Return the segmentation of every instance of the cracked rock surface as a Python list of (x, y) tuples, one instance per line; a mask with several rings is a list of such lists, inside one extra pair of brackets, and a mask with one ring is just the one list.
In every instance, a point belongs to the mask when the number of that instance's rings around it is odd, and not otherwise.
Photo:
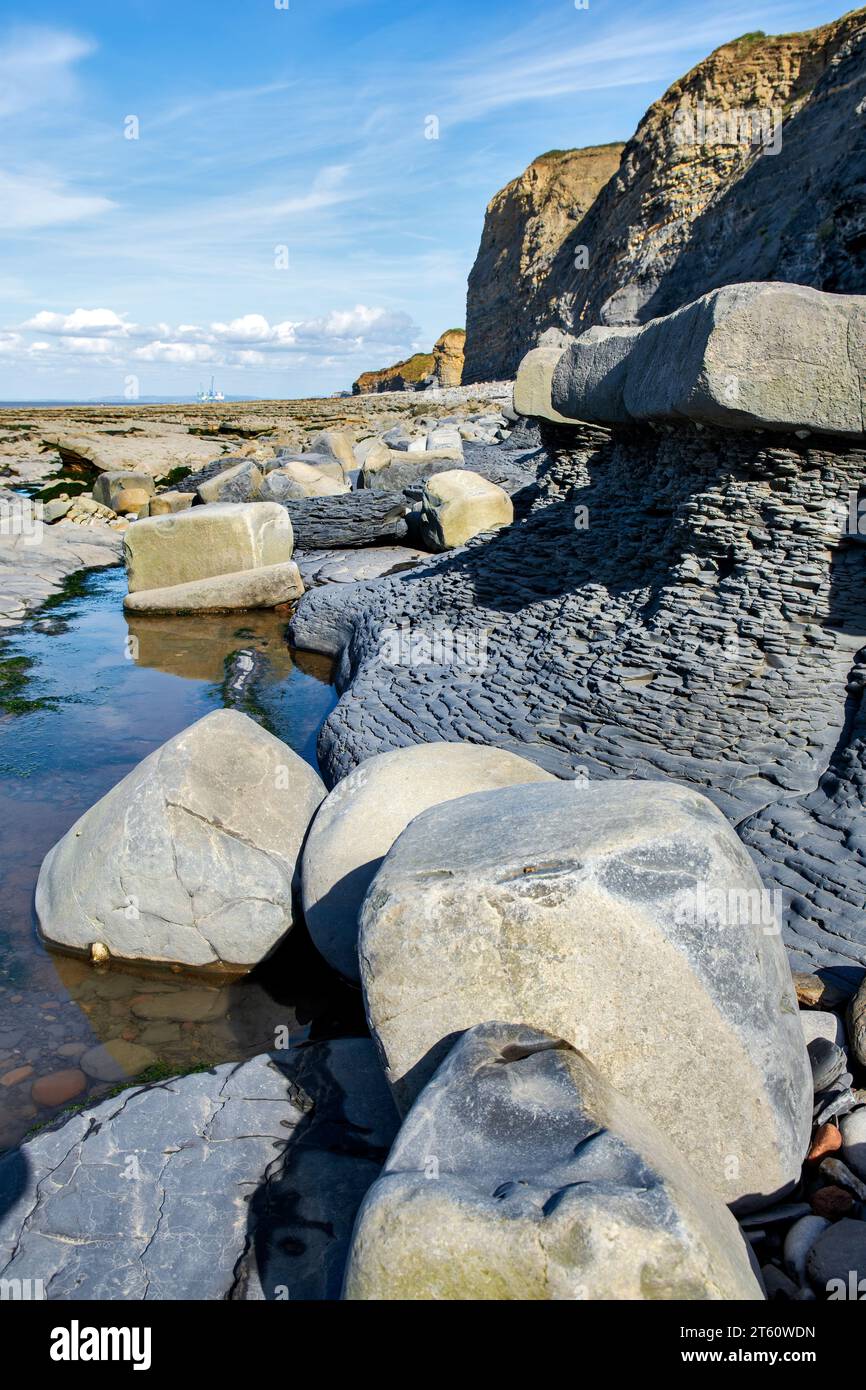
[(356, 1208), (381, 1167), (398, 1123), (369, 1040), (344, 1039), (230, 1064), (149, 1087), (131, 1089), (30, 1140), (0, 1160), (0, 1279), (41, 1280), (48, 1299), (315, 1299), (337, 1297)]

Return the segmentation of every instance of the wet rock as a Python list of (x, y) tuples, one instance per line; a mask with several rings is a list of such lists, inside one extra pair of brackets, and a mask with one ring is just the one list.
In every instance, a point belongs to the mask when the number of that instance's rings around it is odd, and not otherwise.
[(736, 1223), (718, 1196), (708, 1191), (666, 1139), (644, 1115), (610, 1088), (594, 1067), (568, 1043), (522, 1025), (487, 1023), (466, 1031), (419, 1096), (402, 1127), (381, 1176), (368, 1193), (358, 1217), (343, 1296), (350, 1300), (762, 1299), (762, 1294)]
[(141, 995), (132, 1000), (131, 1009), (135, 1017), (143, 1020), (182, 1023), (211, 1022), (224, 1016), (228, 1006), (228, 996), (224, 990), (190, 988), (170, 994)]
[(58, 1071), (38, 1078), (31, 1087), (31, 1097), (38, 1106), (55, 1107), (64, 1104), (78, 1096), (86, 1089), (87, 1079), (83, 1071), (75, 1067)]
[(292, 888), (304, 835), (325, 790), (320, 778), (298, 755), (242, 713), (223, 709), (206, 716), (155, 751), (82, 816), (45, 858), (36, 888), (36, 908), (42, 933), (49, 942), (85, 952), (96, 935), (107, 944), (113, 957), (171, 962), (189, 966), (220, 965), (243, 971), (267, 955), (293, 925)]
[(90, 1077), (98, 1081), (117, 1082), (138, 1075), (157, 1061), (157, 1055), (147, 1047), (119, 1038), (115, 1038), (87, 1050), (80, 1056), (80, 1068)]
[[(810, 1134), (811, 1083), (790, 973), (779, 937), (767, 933), (760, 914), (761, 887), (752, 862), (719, 812), (697, 793), (667, 782), (553, 783), (480, 793), (427, 810), (412, 822), (387, 855), (362, 905), (359, 953), (367, 1013), (399, 1105), (406, 1110), (461, 1030), (492, 1016), (512, 1016), (565, 1037), (584, 1052), (607, 1080), (648, 1112), (714, 1190), (746, 1211), (787, 1191), (797, 1182)], [(746, 1109), (752, 1117), (745, 1136), (742, 1119)]]
[(337, 1297), (356, 1209), (380, 1168), (396, 1129), (396, 1118), (370, 1042), (363, 1039), (344, 1039), (214, 1069), (122, 1093), (33, 1138), (0, 1161), (0, 1278), (41, 1278), (51, 1299), (248, 1299), (305, 1300)]
[(0, 1086), (8, 1089), (19, 1084), (33, 1075), (34, 1068), (29, 1065), (22, 1065), (14, 1068), (0, 1075)]
[(357, 947), (359, 911), (365, 895), (389, 848), (415, 816), (432, 806), (470, 793), (519, 784), (553, 780), (550, 775), (525, 759), (502, 750), (465, 743), (419, 744), (371, 758), (332, 790), (318, 810), (305, 845), (302, 867), (302, 888), (305, 920), (313, 942), (327, 961), (347, 979), (360, 981)]

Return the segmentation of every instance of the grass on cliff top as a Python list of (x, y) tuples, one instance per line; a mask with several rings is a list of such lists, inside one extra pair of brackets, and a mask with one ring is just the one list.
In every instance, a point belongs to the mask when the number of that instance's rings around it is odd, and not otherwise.
[(733, 45), (753, 44), (761, 41), (768, 37), (764, 31), (758, 30), (746, 33), (731, 41)]

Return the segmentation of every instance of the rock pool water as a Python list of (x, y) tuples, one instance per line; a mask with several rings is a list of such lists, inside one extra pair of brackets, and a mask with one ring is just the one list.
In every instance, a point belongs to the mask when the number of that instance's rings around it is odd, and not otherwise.
[[(48, 952), (36, 937), (32, 894), (43, 855), (80, 815), (155, 747), (209, 711), (228, 702), (257, 718), (314, 765), (317, 730), (336, 701), (329, 662), (289, 650), (284, 639), (287, 617), (265, 612), (190, 618), (125, 618), (121, 609), (126, 580), (120, 567), (81, 576), (65, 594), (3, 640), (0, 675), (0, 825), (0, 1148), (16, 1143), (30, 1127), (54, 1115), (65, 1100), (76, 1104), (105, 1090), (113, 1070), (111, 1052), (136, 1073), (143, 1064), (179, 1070), (247, 1057), (286, 1039), (364, 1031), (360, 1000), (325, 969), (301, 928), (253, 976), (223, 989), (178, 975), (105, 969)], [(109, 1054), (92, 1050), (109, 1043)]]

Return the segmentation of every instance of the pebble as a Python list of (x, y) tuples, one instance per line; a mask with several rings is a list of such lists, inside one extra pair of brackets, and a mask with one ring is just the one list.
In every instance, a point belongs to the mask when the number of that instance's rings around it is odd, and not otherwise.
[(88, 1044), (84, 1042), (67, 1042), (57, 1047), (55, 1050), (56, 1055), (65, 1058), (76, 1060), (87, 1050)]
[(819, 1126), (816, 1131), (806, 1158), (808, 1162), (816, 1162), (837, 1151), (842, 1145), (842, 1138), (839, 1128), (833, 1123), (824, 1123)]
[(4, 1074), (0, 1079), (0, 1086), (8, 1088), (13, 1087), (29, 1077), (33, 1074), (34, 1068), (28, 1064), (24, 1066), (20, 1066)]
[(38, 1078), (33, 1084), (31, 1090), (32, 1099), (38, 1105), (49, 1107), (59, 1106), (79, 1095), (87, 1088), (87, 1078), (82, 1070), (75, 1068), (57, 1071)]
[(813, 1194), (810, 1201), (813, 1212), (817, 1215), (829, 1219), (837, 1219), (848, 1215), (854, 1209), (855, 1199), (851, 1193), (836, 1185), (829, 1185), (820, 1189)]
[(228, 996), (225, 991), (196, 989), (167, 994), (137, 996), (130, 1002), (133, 1015), (145, 1021), (197, 1022), (221, 1018), (228, 1008)]
[(136, 1076), (157, 1061), (156, 1054), (149, 1049), (118, 1037), (88, 1050), (81, 1056), (81, 1067), (87, 1075), (98, 1081), (111, 1082), (120, 1081)]
[(765, 1265), (761, 1270), (768, 1301), (781, 1300), (792, 1300), (797, 1297), (798, 1287), (781, 1269), (774, 1265)]

